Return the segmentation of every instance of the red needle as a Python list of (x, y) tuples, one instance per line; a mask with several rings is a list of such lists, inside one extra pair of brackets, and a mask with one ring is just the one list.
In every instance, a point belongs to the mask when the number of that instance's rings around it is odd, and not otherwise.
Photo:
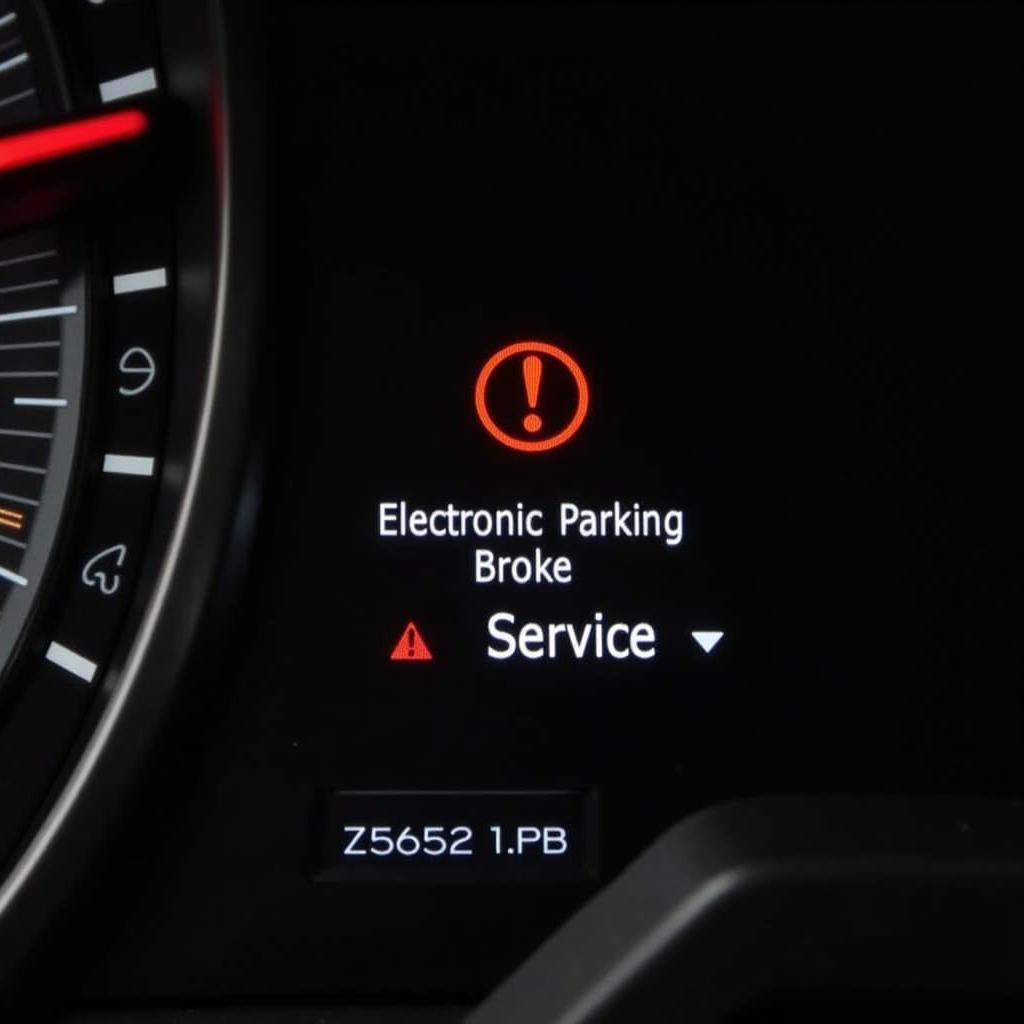
[(149, 128), (149, 119), (142, 110), (131, 109), (87, 117), (48, 127), (28, 130), (0, 138), (0, 173), (40, 164), (142, 136)]

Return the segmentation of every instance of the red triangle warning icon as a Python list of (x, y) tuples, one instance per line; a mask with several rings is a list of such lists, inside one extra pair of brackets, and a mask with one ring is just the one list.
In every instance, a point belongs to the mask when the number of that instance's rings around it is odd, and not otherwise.
[(431, 661), (433, 657), (414, 623), (410, 621), (404, 630), (390, 657), (394, 661)]

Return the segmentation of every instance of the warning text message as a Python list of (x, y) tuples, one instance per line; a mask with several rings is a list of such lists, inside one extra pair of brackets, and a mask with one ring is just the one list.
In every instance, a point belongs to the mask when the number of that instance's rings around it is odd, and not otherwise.
[[(419, 509), (400, 499), (378, 503), (378, 534), (381, 539), (469, 540), (473, 545), (472, 582), (478, 585), (507, 584), (562, 587), (573, 583), (573, 560), (568, 554), (529, 543), (521, 553), (499, 553), (478, 541), (555, 539), (573, 543), (603, 540), (656, 543), (677, 550), (684, 539), (684, 511), (646, 507), (639, 502), (614, 501), (604, 507), (592, 507), (565, 500), (549, 509), (530, 507), (522, 502), (502, 508), (465, 508), (454, 505)], [(633, 623), (608, 621), (600, 610), (586, 623), (519, 623), (511, 612), (495, 611), (487, 621), (487, 657), (501, 661), (513, 658), (532, 660), (565, 658), (622, 660), (630, 658), (645, 660), (655, 658), (657, 638), (654, 627), (648, 622)]]

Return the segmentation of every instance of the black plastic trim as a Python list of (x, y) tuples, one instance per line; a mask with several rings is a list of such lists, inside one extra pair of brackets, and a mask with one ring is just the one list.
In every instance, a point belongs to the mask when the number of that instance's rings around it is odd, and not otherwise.
[(946, 993), (1017, 996), (1024, 992), (1024, 803), (965, 799), (776, 799), (722, 805), (692, 816), (664, 835), (622, 876), (571, 919), (468, 1018), (469, 1024), (568, 1024), (678, 1020), (693, 1024), (722, 1020), (774, 994), (873, 993), (920, 996)]

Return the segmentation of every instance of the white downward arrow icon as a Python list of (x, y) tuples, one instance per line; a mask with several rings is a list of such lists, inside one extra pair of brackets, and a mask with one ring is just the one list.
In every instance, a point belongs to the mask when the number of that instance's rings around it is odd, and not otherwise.
[(725, 634), (721, 631), (694, 631), (690, 634), (697, 643), (706, 653), (710, 653), (719, 642)]

